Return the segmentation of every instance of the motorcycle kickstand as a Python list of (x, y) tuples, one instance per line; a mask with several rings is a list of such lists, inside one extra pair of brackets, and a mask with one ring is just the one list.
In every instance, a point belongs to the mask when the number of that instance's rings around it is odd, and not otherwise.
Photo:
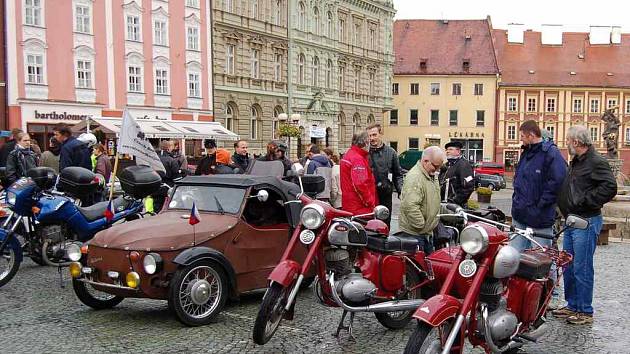
[(339, 335), (342, 330), (347, 330), (349, 334), (352, 341), (356, 342), (356, 338), (353, 333), (353, 322), (355, 314), (354, 312), (350, 312), (350, 318), (348, 326), (344, 326), (344, 322), (347, 314), (348, 314), (348, 310), (344, 310), (340, 321), (335, 334), (333, 334), (334, 337), (339, 338)]
[(64, 289), (65, 287), (64, 283), (63, 282), (63, 276), (62, 267), (60, 266), (58, 266), (59, 282), (60, 288)]

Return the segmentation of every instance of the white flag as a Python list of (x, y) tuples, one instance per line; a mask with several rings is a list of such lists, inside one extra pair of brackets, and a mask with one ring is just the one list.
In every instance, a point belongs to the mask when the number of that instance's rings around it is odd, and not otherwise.
[(166, 173), (166, 171), (156, 152), (134, 119), (131, 115), (128, 110), (124, 109), (123, 118), (121, 130), (119, 136), (117, 148), (117, 152), (121, 154), (127, 154), (135, 156), (137, 165), (145, 165), (153, 168), (154, 170)]

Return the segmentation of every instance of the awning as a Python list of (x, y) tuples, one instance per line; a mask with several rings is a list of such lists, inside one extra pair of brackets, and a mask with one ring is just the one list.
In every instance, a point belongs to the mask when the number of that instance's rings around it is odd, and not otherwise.
[[(136, 121), (147, 138), (182, 139), (203, 139), (230, 140), (238, 140), (238, 135), (224, 128), (220, 123), (216, 122), (182, 121), (172, 121), (149, 119), (136, 119)], [(91, 130), (99, 130), (107, 133), (119, 135), (123, 119), (117, 118), (91, 117), (89, 120)], [(83, 121), (71, 127), (73, 131), (78, 132), (86, 131), (87, 121)]]

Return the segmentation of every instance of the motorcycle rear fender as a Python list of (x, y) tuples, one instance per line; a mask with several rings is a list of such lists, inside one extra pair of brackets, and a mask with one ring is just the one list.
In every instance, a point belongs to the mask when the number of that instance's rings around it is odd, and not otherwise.
[(429, 299), (418, 308), (414, 314), (413, 317), (434, 327), (441, 325), (447, 319), (456, 317), (460, 309), (461, 305), (459, 300), (452, 296), (439, 294)]
[(278, 264), (270, 274), (268, 278), (269, 280), (280, 284), (287, 287), (294, 281), (299, 273), (301, 268), (300, 264), (293, 260), (284, 260)]
[[(21, 262), (23, 259), (22, 248), (19, 242), (16, 238), (12, 236), (5, 247), (12, 248), (14, 251), (16, 259), (17, 262)], [(3, 243), (7, 236), (8, 232), (8, 230), (4, 229), (0, 229), (0, 245)]]

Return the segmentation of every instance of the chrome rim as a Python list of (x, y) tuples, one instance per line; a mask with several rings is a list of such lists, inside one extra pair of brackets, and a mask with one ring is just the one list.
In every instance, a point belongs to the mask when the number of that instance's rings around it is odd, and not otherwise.
[(0, 280), (8, 276), (12, 269), (15, 263), (16, 259), (14, 250), (7, 244), (5, 248), (2, 252), (0, 259)]
[(265, 333), (266, 337), (270, 337), (277, 329), (283, 317), (285, 305), (285, 296), (288, 289), (289, 288), (285, 288), (276, 302), (273, 309), (268, 322), (265, 327)]
[(223, 291), (219, 275), (212, 267), (206, 266), (199, 266), (190, 270), (184, 277), (179, 289), (179, 302), (182, 309), (188, 316), (198, 319), (206, 317), (215, 311), (218, 306), (220, 297)]
[(108, 293), (97, 290), (91, 285), (90, 285), (83, 283), (86, 290), (89, 295), (96, 300), (101, 301), (109, 301), (115, 298), (117, 296)]

